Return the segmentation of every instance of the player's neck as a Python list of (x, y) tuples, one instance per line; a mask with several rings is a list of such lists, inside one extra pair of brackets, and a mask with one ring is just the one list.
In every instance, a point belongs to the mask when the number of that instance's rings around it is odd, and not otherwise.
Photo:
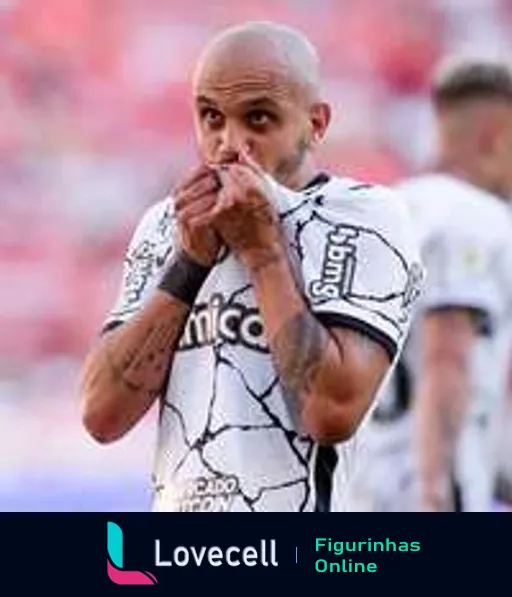
[(437, 171), (443, 172), (461, 180), (477, 188), (487, 192), (497, 197), (506, 201), (511, 201), (510, 193), (500, 185), (489, 180), (484, 176), (479, 174), (477, 170), (466, 167), (466, 165), (454, 161), (444, 160), (438, 164)]
[(307, 187), (320, 173), (319, 168), (310, 159), (306, 159), (298, 170), (286, 180), (285, 186), (295, 191), (299, 191)]

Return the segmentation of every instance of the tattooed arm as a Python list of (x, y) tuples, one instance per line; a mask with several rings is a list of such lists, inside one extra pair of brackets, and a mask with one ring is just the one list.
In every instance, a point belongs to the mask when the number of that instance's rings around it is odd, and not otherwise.
[(419, 467), (419, 491), (420, 507), (422, 511), (452, 511), (453, 507), (450, 478), (454, 471), (456, 449), (462, 423), (467, 409), (470, 386), (469, 377), (470, 353), (475, 335), (475, 325), (470, 311), (459, 308), (436, 310), (424, 317), (420, 331), (420, 361), (416, 395), (413, 401), (416, 429), (414, 436), (416, 441), (416, 450)]
[[(250, 276), (264, 324), (270, 347), (285, 393), (292, 400), (291, 409), (299, 412), (304, 430), (319, 442), (330, 443), (349, 438), (357, 429), (390, 365), (388, 353), (384, 347), (350, 328), (325, 328), (313, 315), (298, 289), (284, 248), (282, 230), (274, 204), (275, 190), (246, 151), (240, 163), (225, 166), (219, 170), (221, 187), (216, 205), (201, 218), (190, 217), (190, 226), (210, 224), (243, 264)], [(376, 270), (382, 260), (385, 272), (395, 275), (386, 259), (388, 249), (385, 243), (382, 250), (366, 259)], [(401, 214), (399, 218), (390, 229), (409, 228)], [(381, 339), (388, 336), (368, 323), (365, 327)], [(390, 341), (391, 351), (395, 349), (396, 339)], [(352, 317), (352, 321), (366, 325), (357, 317)], [(341, 299), (333, 308), (337, 312), (340, 308)]]
[(82, 382), (83, 421), (86, 428), (95, 439), (103, 443), (111, 442), (125, 434), (148, 410), (162, 391), (169, 370), (176, 345), (189, 312), (187, 305), (161, 291), (156, 291), (155, 295), (133, 320), (106, 334), (90, 352), (83, 367)]
[(325, 328), (310, 311), (296, 286), (287, 256), (281, 247), (277, 246), (272, 250), (266, 251), (246, 264), (253, 283), (274, 360), (286, 393), (293, 402), (293, 408), (298, 409), (305, 431), (318, 441), (327, 444), (348, 439), (357, 429), (390, 365), (389, 357), (384, 348), (359, 332), (346, 328)]
[[(148, 410), (162, 391), (171, 367), (174, 353), (192, 304), (212, 266), (221, 244), (214, 232), (200, 227), (193, 232), (178, 219), (178, 236), (179, 246), (161, 279), (158, 289), (133, 319), (125, 323), (119, 328), (106, 334), (90, 352), (83, 367), (82, 378), (82, 406), (84, 426), (94, 438), (101, 442), (111, 442), (125, 434)], [(194, 170), (176, 190), (174, 198), (175, 205), (189, 207), (192, 203), (196, 214), (211, 207), (218, 181), (208, 168), (201, 166)], [(151, 236), (151, 229), (145, 232), (143, 219), (141, 236)]]

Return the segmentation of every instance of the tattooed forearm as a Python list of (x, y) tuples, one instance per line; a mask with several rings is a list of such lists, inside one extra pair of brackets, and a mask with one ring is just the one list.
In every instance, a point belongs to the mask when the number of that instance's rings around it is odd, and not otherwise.
[(106, 345), (105, 354), (113, 381), (121, 384), (127, 389), (135, 393), (146, 392), (151, 395), (158, 394), (164, 381), (163, 376), (167, 369), (169, 363), (169, 359), (175, 343), (182, 329), (183, 321), (182, 317), (172, 317), (167, 321), (151, 324), (142, 336), (141, 340), (137, 342), (137, 346), (125, 345), (116, 357), (112, 346)]
[(299, 398), (303, 392), (308, 392), (314, 382), (329, 340), (329, 334), (308, 310), (304, 310), (286, 322), (271, 341), (273, 355), (276, 362), (282, 383), (287, 392), (294, 396)]
[(163, 390), (178, 342), (190, 310), (187, 305), (178, 300), (171, 299), (162, 292), (157, 292), (135, 318), (106, 334), (88, 355), (82, 373), (83, 424), (98, 441), (111, 442), (125, 434), (148, 410)]
[(267, 248), (259, 251), (251, 256), (250, 264), (248, 264), (248, 270), (253, 278), (260, 275), (270, 266), (283, 261), (283, 251), (280, 249)]

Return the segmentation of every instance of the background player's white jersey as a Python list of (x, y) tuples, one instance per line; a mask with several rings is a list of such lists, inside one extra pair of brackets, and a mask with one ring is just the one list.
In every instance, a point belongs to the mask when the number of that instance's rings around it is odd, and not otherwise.
[[(338, 466), (346, 476), (352, 453), (352, 441), (336, 449), (316, 445), (301, 429), (298, 414), (285, 398), (274, 367), (254, 294), (246, 271), (231, 253), (223, 252), (197, 297), (175, 355), (169, 382), (162, 400), (154, 476), (155, 492), (154, 510), (167, 511), (307, 511), (337, 508), (331, 502), (332, 472)], [(300, 193), (291, 192), (271, 182), (298, 285), (315, 314), (327, 326), (349, 326), (369, 335), (388, 351), (392, 360), (400, 349), (408, 328), (411, 310), (423, 276), (411, 224), (402, 203), (390, 190), (323, 175)], [(128, 319), (139, 310), (159, 280), (175, 246), (175, 225), (170, 198), (149, 210), (141, 222), (127, 251), (123, 287), (106, 327)]]
[[(427, 270), (427, 280), (417, 316), (431, 309), (452, 306), (468, 308), (474, 312), (480, 334), (472, 359), (470, 404), (456, 459), (456, 481), (462, 493), (464, 511), (487, 511), (490, 507), (493, 481), (495, 428), (499, 418), (505, 393), (506, 364), (510, 335), (508, 323), (512, 304), (512, 218), (505, 202), (467, 183), (447, 175), (433, 174), (417, 177), (401, 185), (400, 190), (411, 210), (420, 241), (423, 261)], [(414, 466), (412, 448), (410, 407), (416, 370), (416, 327), (413, 323), (410, 337), (396, 373), (379, 397), (377, 407), (364, 439), (364, 456), (354, 484), (354, 492), (351, 508), (381, 511), (404, 511), (417, 509), (414, 492)]]
[[(496, 506), (512, 512), (512, 387), (510, 383), (512, 379), (509, 378), (509, 390), (507, 403), (504, 412), (503, 418), (500, 424), (498, 444), (497, 465), (496, 498)], [(512, 365), (511, 361), (508, 366)]]

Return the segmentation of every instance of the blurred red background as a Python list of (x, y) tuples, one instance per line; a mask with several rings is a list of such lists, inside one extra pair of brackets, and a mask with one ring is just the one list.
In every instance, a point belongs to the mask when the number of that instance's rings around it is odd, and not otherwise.
[(100, 449), (90, 443), (79, 427), (76, 381), (80, 363), (116, 293), (123, 252), (135, 222), (149, 204), (163, 197), (195, 158), (189, 99), (189, 79), (196, 56), (206, 40), (224, 26), (251, 19), (277, 20), (302, 29), (318, 47), (324, 64), (328, 95), (335, 108), (334, 122), (319, 160), (337, 173), (390, 184), (423, 166), (430, 158), (434, 142), (427, 92), (432, 69), (444, 55), (467, 48), (488, 53), (506, 50), (512, 28), (512, 2), (505, 0), (256, 0), (250, 3), (183, 0), (4, 0), (0, 2), (0, 416), (3, 454), (0, 458), (0, 507), (7, 509), (145, 508), (153, 427), (151, 421), (120, 446)]

